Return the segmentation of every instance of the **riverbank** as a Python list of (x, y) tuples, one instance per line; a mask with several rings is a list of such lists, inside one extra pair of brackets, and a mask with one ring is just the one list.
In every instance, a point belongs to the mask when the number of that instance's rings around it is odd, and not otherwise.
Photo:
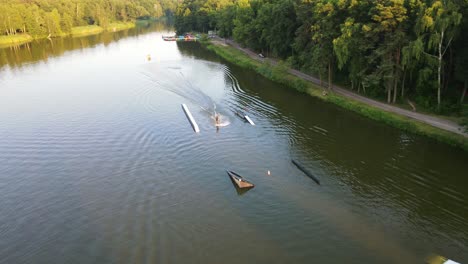
[(111, 32), (115, 32), (135, 27), (137, 25), (134, 23), (129, 22), (131, 23), (110, 23), (107, 28), (105, 28), (95, 25), (76, 27), (72, 28), (71, 36), (75, 37), (79, 37), (84, 36), (93, 35), (101, 33), (105, 31)]
[(131, 23), (131, 22), (129, 23), (112, 23), (108, 25), (107, 31), (114, 32), (115, 32), (127, 29), (134, 28), (136, 25), (136, 23)]
[(225, 41), (220, 39), (216, 39), (211, 41), (202, 41), (203, 45), (225, 59), (242, 67), (254, 70), (265, 77), (297, 90), (352, 111), (377, 121), (379, 121), (406, 131), (429, 137), (437, 140), (468, 151), (468, 137), (461, 127), (452, 121), (439, 118), (410, 111), (373, 100), (351, 92), (351, 91), (335, 86), (331, 92), (316, 84), (320, 82), (314, 77), (290, 68), (283, 63), (269, 59), (263, 59), (259, 57), (253, 52), (247, 49), (241, 47), (236, 43), (232, 41)]
[(104, 31), (104, 28), (94, 25), (88, 25), (90, 26), (85, 26), (73, 27), (70, 35), (74, 36), (84, 36), (98, 34)]
[(111, 32), (115, 32), (123, 30), (132, 28), (136, 26), (136, 23), (110, 23), (107, 28), (104, 28), (96, 25), (92, 25), (72, 28), (72, 30), (71, 35), (75, 37), (76, 36), (82, 37), (81, 36), (93, 35), (101, 33), (105, 31)]
[[(64, 33), (59, 36), (54, 37), (64, 37), (68, 36), (77, 37), (99, 34), (105, 31), (111, 32), (115, 32), (135, 27), (136, 23), (132, 22), (124, 23), (119, 22), (109, 23), (108, 28), (104, 28), (96, 25), (92, 25), (73, 27), (70, 33)], [(49, 36), (39, 36), (33, 37), (27, 34), (16, 34), (18, 35), (4, 36), (0, 36), (0, 46), (1, 48), (21, 45), (32, 41), (36, 39), (43, 39)]]
[(4, 36), (0, 36), (0, 47), (5, 47), (27, 43), (33, 40), (33, 39), (30, 35), (26, 34), (15, 34), (17, 35)]

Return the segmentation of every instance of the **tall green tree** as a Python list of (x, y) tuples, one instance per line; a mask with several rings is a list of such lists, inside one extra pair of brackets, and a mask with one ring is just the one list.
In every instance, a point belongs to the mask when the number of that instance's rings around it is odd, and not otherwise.
[(444, 57), (453, 40), (456, 33), (457, 27), (461, 22), (462, 16), (459, 10), (459, 6), (454, 1), (448, 0), (437, 0), (428, 5), (421, 3), (420, 6), (420, 13), (416, 27), (417, 38), (412, 45), (412, 54), (418, 59), (424, 56), (428, 56), (436, 61), (437, 73), (437, 107), (440, 111), (441, 101), (441, 94)]
[(46, 13), (45, 18), (45, 22), (48, 34), (50, 35), (48, 36), (57, 36), (61, 34), (63, 34), (62, 33), (60, 25), (61, 18), (59, 13), (58, 13), (57, 9), (54, 8), (51, 12)]
[(447, 98), (444, 103), (450, 105), (446, 108), (458, 111), (466, 93), (468, 71), (465, 35), (458, 32), (468, 30), (468, 2), (464, 0), (224, 0), (220, 1), (208, 0), (182, 0), (177, 7), (176, 28), (178, 32), (197, 31), (205, 31), (209, 29), (218, 29), (219, 35), (225, 37), (232, 37), (241, 44), (259, 52), (266, 52), (271, 55), (291, 61), (295, 67), (317, 75), (322, 79), (328, 78), (328, 87), (332, 89), (334, 76), (350, 84), (352, 89), (362, 90), (368, 95), (394, 103), (400, 98), (413, 100), (427, 109), (443, 108), (442, 99)]
[(237, 7), (233, 4), (232, 4), (221, 10), (216, 13), (216, 26), (218, 31), (218, 35), (222, 37), (232, 37), (233, 33), (234, 25), (234, 20), (236, 16), (236, 9)]
[(254, 23), (256, 14), (249, 3), (244, 3), (240, 2), (238, 5), (236, 17), (234, 20), (234, 24), (233, 35), (234, 39), (239, 42), (250, 47), (258, 48), (258, 39), (259, 33), (255, 27)]
[[(404, 23), (407, 18), (407, 9), (403, 6), (404, 0), (377, 0), (374, 8), (371, 9), (373, 22), (367, 25), (372, 29), (367, 32), (370, 34), (377, 34), (374, 38), (377, 42), (375, 52), (372, 57), (377, 61), (377, 71), (374, 73), (381, 77), (383, 84), (387, 93), (387, 103), (391, 102), (395, 103), (398, 91), (397, 92), (398, 85), (402, 71), (401, 62), (401, 52), (407, 38), (405, 31)], [(393, 93), (393, 101), (392, 98), (392, 91)]]
[(333, 85), (333, 73), (335, 65), (335, 58), (333, 48), (333, 40), (340, 36), (340, 26), (346, 18), (337, 5), (338, 3), (334, 1), (322, 0), (318, 0), (313, 3), (312, 10), (313, 8), (312, 16), (311, 31), (312, 35), (311, 40), (313, 44), (312, 49), (313, 59), (315, 64), (319, 65), (319, 73), (328, 72), (328, 89), (332, 89)]

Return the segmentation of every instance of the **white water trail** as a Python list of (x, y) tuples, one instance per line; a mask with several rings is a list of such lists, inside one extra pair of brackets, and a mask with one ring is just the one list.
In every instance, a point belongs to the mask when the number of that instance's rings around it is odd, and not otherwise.
[[(148, 80), (154, 84), (154, 87), (177, 95), (189, 101), (198, 107), (208, 115), (213, 121), (213, 125), (220, 127), (229, 125), (230, 122), (228, 117), (218, 112), (218, 108), (216, 102), (207, 94), (201, 90), (199, 86), (193, 84), (183, 72), (183, 67), (163, 67), (159, 66), (143, 72), (142, 73)], [(218, 116), (219, 120), (216, 120), (216, 116)]]

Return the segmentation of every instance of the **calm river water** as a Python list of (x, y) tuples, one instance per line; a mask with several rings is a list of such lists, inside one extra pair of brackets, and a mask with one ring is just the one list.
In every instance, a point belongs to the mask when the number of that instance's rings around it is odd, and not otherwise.
[[(404, 263), (422, 263), (429, 254), (439, 254), (461, 262), (468, 262), (468, 154), (457, 149), (380, 124), (273, 83), (252, 72), (227, 63), (196, 43), (164, 42), (160, 36), (172, 33), (162, 23), (120, 32), (86, 37), (43, 40), (16, 48), (0, 48), (0, 263)], [(226, 174), (226, 169), (235, 170), (257, 186), (240, 196)], [(320, 186), (308, 178), (291, 163), (291, 157), (300, 162), (321, 180)], [(181, 108), (185, 102), (202, 130), (199, 134), (194, 133)], [(245, 110), (257, 126), (246, 124), (233, 113), (237, 110)], [(217, 131), (213, 119), (214, 111), (220, 113), (224, 126)]]

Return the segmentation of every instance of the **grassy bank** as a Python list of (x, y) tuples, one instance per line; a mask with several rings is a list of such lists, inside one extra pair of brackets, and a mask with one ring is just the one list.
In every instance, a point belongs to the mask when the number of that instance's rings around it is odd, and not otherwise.
[(78, 27), (73, 27), (72, 30), (71, 35), (74, 36), (82, 36), (93, 35), (98, 34), (104, 31), (113, 32), (115, 32), (135, 27), (136, 25), (135, 23), (131, 22), (114, 22), (109, 24), (107, 28), (105, 28), (95, 25), (82, 26)]
[(281, 64), (274, 66), (254, 60), (241, 51), (229, 46), (215, 45), (206, 41), (202, 41), (202, 44), (226, 60), (239, 66), (253, 70), (269, 79), (313, 96), (325, 101), (360, 114), (371, 119), (384, 123), (403, 130), (432, 138), (437, 140), (468, 151), (468, 138), (448, 131), (443, 130), (404, 116), (384, 111), (378, 108), (333, 93), (326, 95), (323, 94), (323, 89), (312, 83), (290, 74), (287, 72), (288, 66)]
[(87, 25), (89, 26), (85, 26), (73, 27), (71, 30), (71, 35), (74, 36), (84, 36), (98, 34), (104, 31), (105, 30), (101, 27), (96, 25)]
[(0, 36), (0, 47), (2, 47), (13, 46), (23, 44), (32, 41), (33, 39), (30, 35), (26, 34), (15, 34), (17, 35), (4, 36)]
[[(78, 37), (98, 34), (104, 31), (115, 32), (135, 27), (137, 25), (132, 22), (124, 23), (118, 22), (110, 23), (106, 30), (102, 27), (95, 25), (91, 25), (85, 26), (73, 27), (70, 34), (64, 33), (59, 36), (53, 36), (56, 37), (64, 37), (70, 35), (74, 37)], [(0, 47), (6, 47), (15, 46), (30, 42), (35, 39), (40, 39), (47, 38), (47, 35), (41, 36), (37, 36), (33, 37), (27, 34), (15, 34), (17, 35), (5, 36), (0, 35)]]
[(111, 32), (115, 32), (123, 30), (132, 28), (136, 26), (136, 23), (128, 22), (129, 23), (125, 23), (121, 22), (123, 23), (110, 23), (108, 27), (107, 26), (107, 31)]

